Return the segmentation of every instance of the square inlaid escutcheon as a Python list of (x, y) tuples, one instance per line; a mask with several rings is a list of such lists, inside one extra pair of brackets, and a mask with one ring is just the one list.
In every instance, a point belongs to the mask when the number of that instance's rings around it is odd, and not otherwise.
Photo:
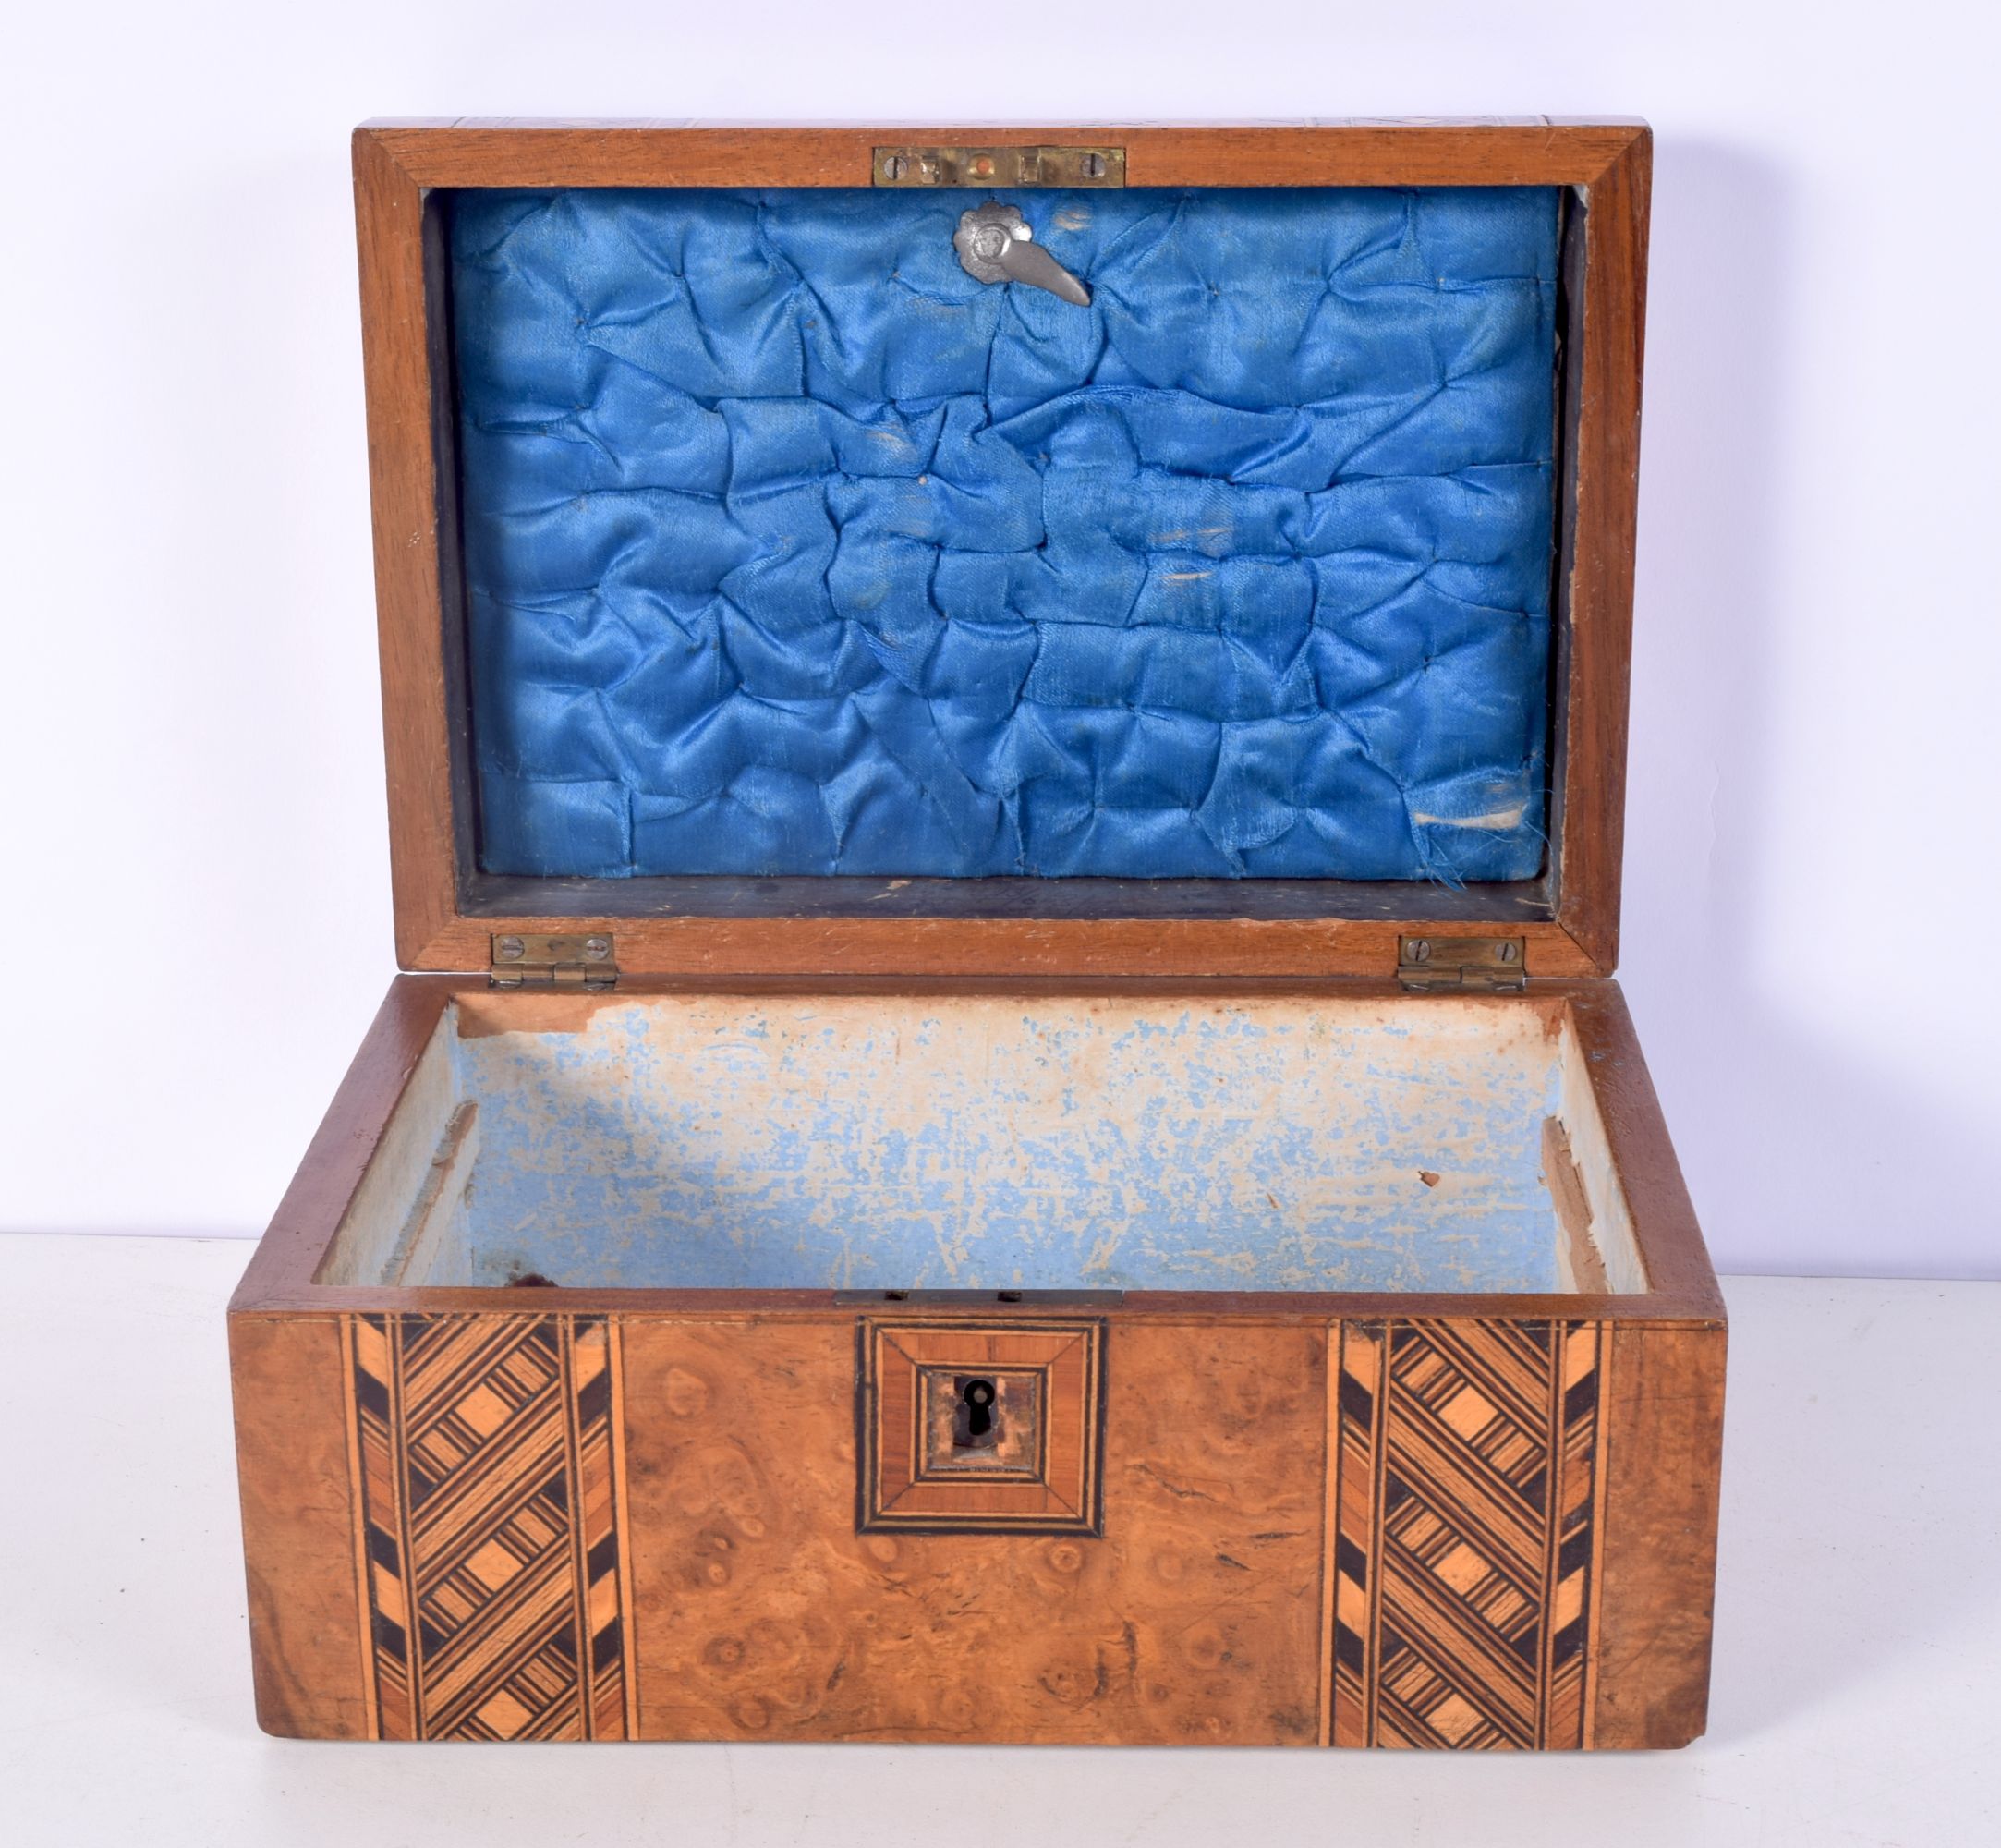
[(1103, 1325), (1085, 1320), (1001, 1324), (864, 1322), (860, 1330), (858, 1524), (862, 1531), (1098, 1533), (1101, 1530), (1100, 1467)]

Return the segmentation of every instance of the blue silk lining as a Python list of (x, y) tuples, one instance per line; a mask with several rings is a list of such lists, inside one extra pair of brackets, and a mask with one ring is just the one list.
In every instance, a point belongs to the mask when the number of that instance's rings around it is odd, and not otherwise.
[(488, 872), (609, 877), (674, 873), (1519, 880), (1541, 867), (1551, 575), (1558, 195), (1548, 188), (1018, 192), (1037, 241), (1091, 287), (1091, 307), (967, 275), (952, 247), (959, 213), (986, 195), (865, 190), (462, 192), (450, 211), (479, 859)]

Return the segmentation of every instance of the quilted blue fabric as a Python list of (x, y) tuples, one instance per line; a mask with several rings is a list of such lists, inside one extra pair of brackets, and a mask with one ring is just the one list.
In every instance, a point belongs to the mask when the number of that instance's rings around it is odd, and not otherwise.
[(1429, 878), (1453, 881), (1532, 877), (1541, 865), (1552, 529), (1557, 195), (1536, 189), (1025, 192), (1013, 196), (1047, 249), (1090, 286), (1090, 307), (964, 274), (951, 241), (960, 212), (986, 195), (863, 190), (463, 192), (452, 202), (451, 240), (480, 864), (491, 872), (602, 876), (664, 873)]

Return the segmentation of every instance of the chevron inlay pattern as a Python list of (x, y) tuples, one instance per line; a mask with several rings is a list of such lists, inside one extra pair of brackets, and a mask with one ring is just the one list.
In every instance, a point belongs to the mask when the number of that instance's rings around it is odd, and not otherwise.
[(375, 1733), (384, 1739), (625, 1738), (632, 1732), (618, 1456), (616, 1332), (603, 1318), (385, 1315), (353, 1318), (350, 1348), (361, 1569), (366, 1577)]
[(1424, 1320), (1341, 1325), (1329, 1435), (1332, 1500), (1330, 1741), (1336, 1745), (1460, 1748), (1588, 1746), (1599, 1411), (1607, 1343), (1602, 1323)]

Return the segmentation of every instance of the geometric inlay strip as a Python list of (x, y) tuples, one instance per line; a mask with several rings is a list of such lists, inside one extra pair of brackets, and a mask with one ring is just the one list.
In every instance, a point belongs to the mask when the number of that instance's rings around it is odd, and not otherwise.
[(385, 1739), (619, 1739), (633, 1736), (628, 1574), (621, 1533), (621, 1392), (615, 1325), (600, 1316), (357, 1315), (347, 1323), (359, 1572), (366, 1589), (366, 1675), (374, 1736)]
[(1329, 1423), (1330, 1505), (1328, 1735), (1333, 1745), (1458, 1749), (1573, 1749), (1590, 1745), (1592, 1637), (1607, 1325), (1594, 1322), (1430, 1319), (1338, 1324)]

